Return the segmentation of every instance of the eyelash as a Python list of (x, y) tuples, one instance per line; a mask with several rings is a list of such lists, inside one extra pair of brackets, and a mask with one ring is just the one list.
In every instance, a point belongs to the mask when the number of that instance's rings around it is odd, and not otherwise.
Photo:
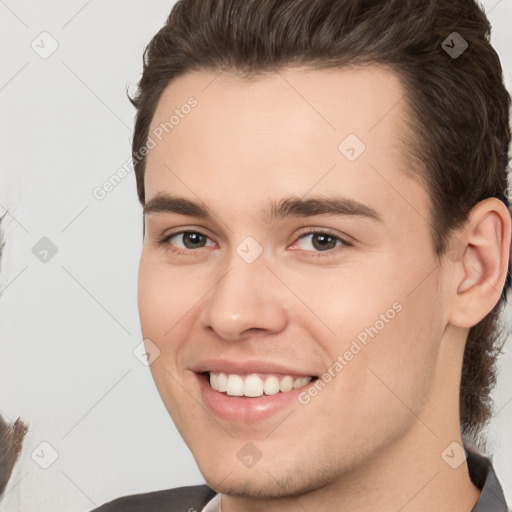
[[(337, 252), (341, 249), (352, 246), (354, 244), (337, 235), (328, 229), (322, 228), (310, 228), (310, 229), (299, 234), (293, 244), (294, 245), (301, 239), (312, 234), (321, 234), (329, 236), (342, 243), (343, 245), (322, 251), (314, 251), (302, 250), (304, 252), (309, 254), (309, 256), (315, 256), (331, 255), (335, 252)], [(182, 235), (188, 233), (198, 234), (208, 239), (210, 238), (200, 231), (194, 230), (181, 230), (161, 237), (157, 242), (157, 246), (165, 246), (166, 249), (178, 254), (189, 254), (205, 247), (201, 247), (197, 249), (188, 249), (176, 248), (169, 243), (170, 239), (178, 235)], [(293, 249), (300, 251), (302, 249)]]

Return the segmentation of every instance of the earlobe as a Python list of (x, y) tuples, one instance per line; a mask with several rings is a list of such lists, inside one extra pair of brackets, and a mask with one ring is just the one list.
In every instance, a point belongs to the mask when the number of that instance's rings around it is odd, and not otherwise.
[(461, 253), (461, 257), (455, 263), (458, 267), (454, 284), (454, 291), (450, 319), (452, 325), (469, 328), (475, 325), (491, 311), (499, 300), (507, 276), (510, 253), (511, 227), (511, 214), (504, 203), (495, 198), (489, 198), (477, 204), (472, 210), (465, 226), (457, 236), (458, 240), (464, 240), (466, 247)]

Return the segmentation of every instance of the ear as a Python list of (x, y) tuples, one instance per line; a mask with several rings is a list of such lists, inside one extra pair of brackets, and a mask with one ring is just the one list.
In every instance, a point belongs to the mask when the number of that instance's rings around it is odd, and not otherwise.
[(475, 325), (489, 313), (499, 301), (508, 272), (511, 238), (511, 215), (505, 204), (496, 198), (488, 198), (478, 203), (471, 211), (467, 222), (454, 238), (455, 244), (459, 246), (455, 252), (451, 250), (451, 256), (458, 254), (452, 260), (454, 265), (450, 307), (450, 323), (455, 326), (469, 328)]

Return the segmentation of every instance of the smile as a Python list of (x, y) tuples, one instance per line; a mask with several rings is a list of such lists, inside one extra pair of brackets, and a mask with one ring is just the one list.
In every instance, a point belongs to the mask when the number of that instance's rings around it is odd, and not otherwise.
[(209, 377), (208, 381), (212, 389), (229, 396), (242, 397), (242, 396), (255, 398), (264, 395), (274, 395), (280, 393), (286, 393), (307, 385), (314, 379), (310, 376), (294, 377), (290, 375), (262, 374), (249, 374), (245, 375), (235, 374), (229, 374), (222, 372), (209, 372)]

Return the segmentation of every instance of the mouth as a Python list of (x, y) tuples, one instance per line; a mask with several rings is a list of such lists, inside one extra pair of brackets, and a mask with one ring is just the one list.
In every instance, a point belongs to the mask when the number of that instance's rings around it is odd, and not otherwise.
[[(264, 360), (248, 360), (209, 359), (201, 361), (190, 368), (195, 375), (201, 400), (208, 410), (218, 418), (226, 420), (244, 428), (250, 424), (254, 425), (260, 422), (265, 425), (266, 420), (272, 421), (275, 414), (284, 413), (291, 408), (297, 407), (299, 396), (320, 377), (311, 373), (303, 362), (294, 367)], [(302, 413), (306, 410), (300, 405)]]
[(203, 372), (211, 389), (230, 397), (239, 397), (258, 398), (264, 396), (269, 396), (288, 393), (294, 390), (303, 388), (319, 377), (313, 376), (300, 376), (277, 374), (272, 373), (266, 374), (257, 373), (243, 374), (216, 372)]

